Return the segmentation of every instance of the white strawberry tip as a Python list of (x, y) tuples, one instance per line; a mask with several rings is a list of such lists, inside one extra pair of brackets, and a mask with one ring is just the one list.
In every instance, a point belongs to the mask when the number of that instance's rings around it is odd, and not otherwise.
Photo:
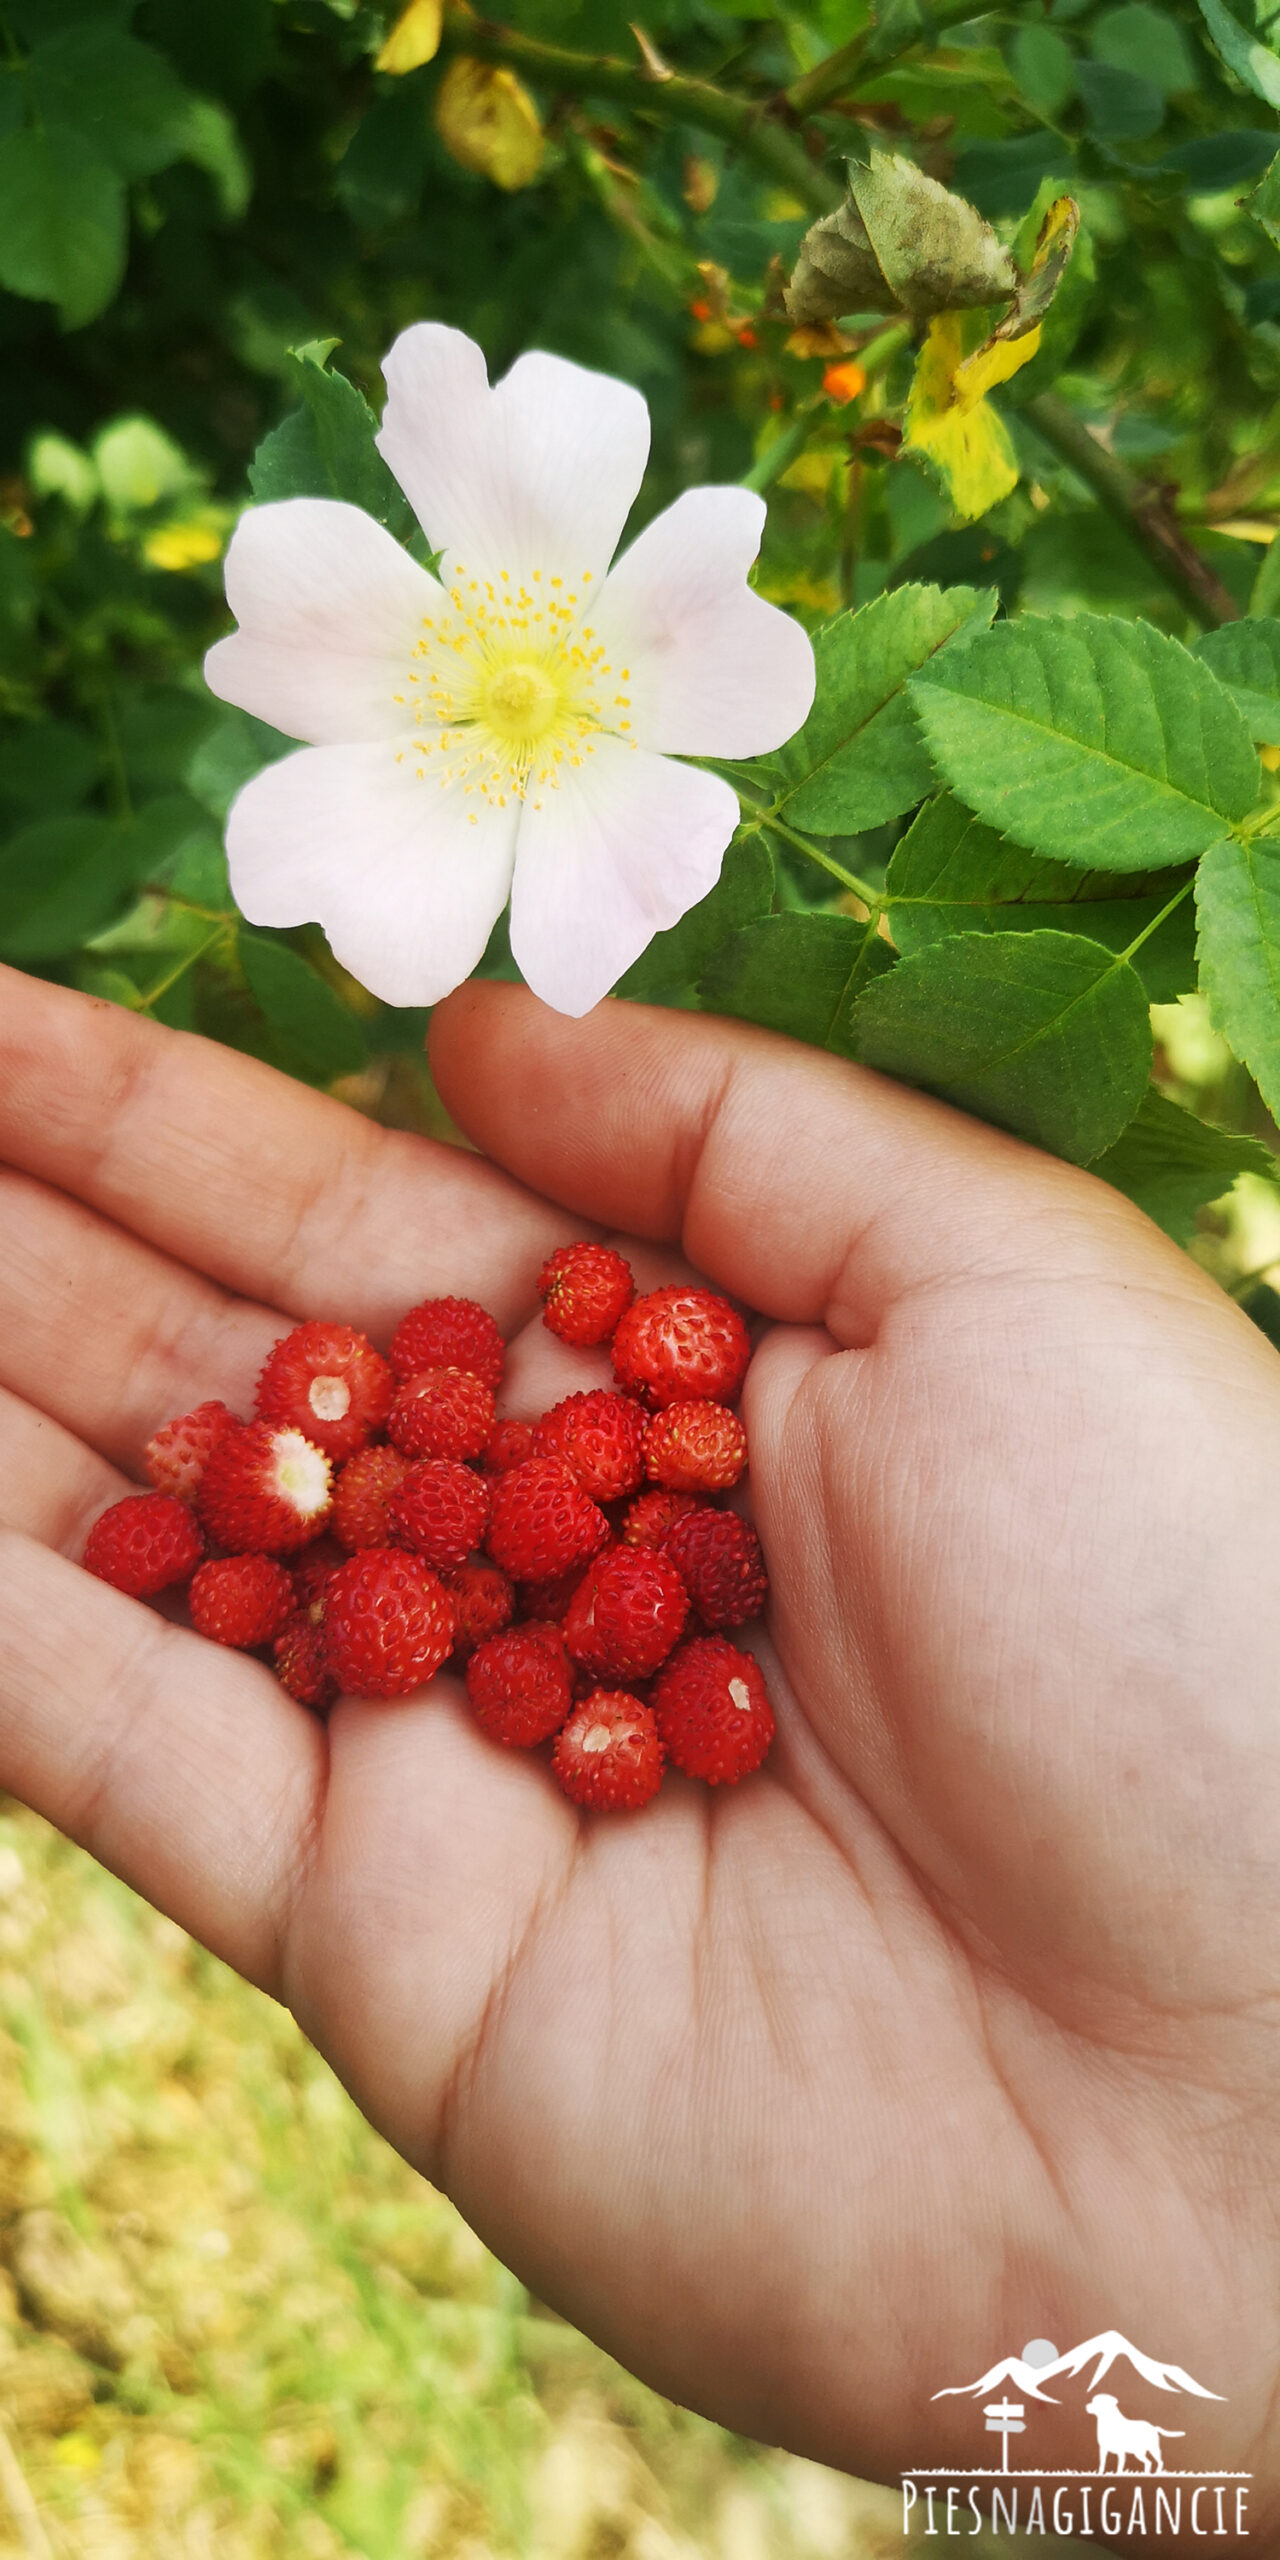
[(730, 1678), (728, 1685), (728, 1695), (739, 1712), (748, 1713), (751, 1708), (751, 1697), (748, 1685), (742, 1678)]
[(609, 1747), (612, 1737), (610, 1728), (604, 1724), (598, 1723), (588, 1728), (580, 1738), (580, 1748), (583, 1753), (596, 1754), (603, 1752)]
[(310, 1408), (318, 1420), (325, 1422), (337, 1421), (345, 1418), (350, 1408), (351, 1396), (349, 1384), (343, 1377), (335, 1375), (317, 1375), (311, 1382), (308, 1394)]
[(305, 1520), (312, 1519), (329, 1508), (332, 1491), (332, 1468), (329, 1460), (299, 1429), (287, 1428), (274, 1433), (273, 1490)]

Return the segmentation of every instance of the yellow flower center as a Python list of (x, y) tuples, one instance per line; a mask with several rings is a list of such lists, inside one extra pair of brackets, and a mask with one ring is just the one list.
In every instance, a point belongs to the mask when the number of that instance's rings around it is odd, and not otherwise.
[(585, 570), (576, 582), (535, 570), (527, 584), (502, 571), (492, 580), (470, 575), (459, 562), (440, 609), (424, 618), (404, 691), (393, 696), (397, 706), (410, 709), (414, 733), (396, 757), (419, 777), (456, 787), (499, 809), (532, 796), (534, 806), (593, 753), (596, 737), (607, 734), (632, 744), (628, 668), (614, 669), (596, 632), (585, 619), (591, 572)]

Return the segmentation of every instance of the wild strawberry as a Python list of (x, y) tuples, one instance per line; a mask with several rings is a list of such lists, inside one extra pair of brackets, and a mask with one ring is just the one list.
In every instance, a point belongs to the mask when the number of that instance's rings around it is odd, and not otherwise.
[(391, 1441), (406, 1457), (462, 1460), (480, 1456), (495, 1425), (493, 1393), (481, 1378), (459, 1368), (427, 1368), (400, 1385), (391, 1408), (388, 1427)]
[(671, 1528), (662, 1551), (679, 1572), (695, 1610), (709, 1628), (720, 1629), (741, 1625), (759, 1614), (768, 1591), (768, 1578), (758, 1538), (753, 1528), (734, 1512), (697, 1505)]
[(659, 1408), (694, 1397), (728, 1402), (740, 1391), (750, 1357), (750, 1340), (744, 1321), (727, 1300), (706, 1289), (681, 1284), (662, 1288), (636, 1299), (620, 1320), (611, 1345), (615, 1375), (622, 1388), (644, 1395), (651, 1405)]
[(739, 1650), (725, 1636), (713, 1635), (685, 1643), (660, 1673), (653, 1695), (653, 1709), (661, 1738), (672, 1763), (686, 1774), (712, 1784), (733, 1783), (760, 1766), (773, 1739), (775, 1724), (762, 1673), (753, 1657)]
[(338, 1682), (329, 1668), (322, 1629), (306, 1611), (293, 1614), (274, 1641), (273, 1653), (276, 1675), (295, 1701), (324, 1714), (340, 1694)]
[(326, 1593), (323, 1631), (327, 1661), (342, 1690), (357, 1697), (390, 1698), (409, 1694), (434, 1675), (452, 1648), (456, 1607), (438, 1577), (417, 1557), (395, 1549), (367, 1549), (351, 1557), (335, 1574)]
[(314, 1623), (319, 1624), (322, 1616), (323, 1595), (334, 1572), (345, 1559), (341, 1547), (326, 1534), (305, 1550), (290, 1566), (296, 1608), (310, 1615)]
[(393, 1448), (377, 1445), (361, 1450), (339, 1470), (334, 1489), (332, 1527), (343, 1548), (353, 1551), (392, 1544), (386, 1506), (406, 1474), (409, 1461)]
[(533, 1431), (529, 1423), (505, 1417), (497, 1421), (481, 1454), (482, 1469), (489, 1474), (499, 1474), (520, 1463), (533, 1454)]
[(225, 1434), (209, 1455), (197, 1489), (196, 1508), (211, 1538), (229, 1552), (287, 1553), (305, 1544), (325, 1526), (331, 1508), (332, 1470), (327, 1456), (298, 1430), (257, 1421)]
[(492, 1740), (510, 1746), (531, 1747), (549, 1738), (564, 1724), (572, 1705), (568, 1665), (563, 1646), (554, 1647), (540, 1634), (520, 1627), (496, 1635), (477, 1647), (466, 1664), (465, 1678), (469, 1702), (479, 1724)]
[(740, 1420), (725, 1405), (707, 1400), (674, 1402), (650, 1419), (644, 1438), (644, 1465), (649, 1477), (670, 1490), (706, 1493), (728, 1489), (738, 1481), (747, 1463), (747, 1438)]
[(660, 1548), (677, 1522), (700, 1507), (693, 1495), (657, 1488), (639, 1494), (631, 1504), (624, 1519), (620, 1536), (627, 1545)]
[(637, 1698), (625, 1692), (596, 1690), (574, 1711), (557, 1736), (552, 1755), (552, 1769), (566, 1795), (578, 1806), (613, 1811), (640, 1809), (658, 1792), (663, 1772), (663, 1747), (652, 1711)]
[(533, 1428), (533, 1454), (538, 1457), (559, 1459), (570, 1468), (586, 1491), (596, 1502), (607, 1502), (634, 1492), (643, 1479), (643, 1447), (646, 1419), (645, 1409), (634, 1399), (602, 1388), (573, 1393), (549, 1410)]
[(190, 1577), (204, 1553), (204, 1542), (190, 1507), (174, 1494), (156, 1492), (122, 1498), (102, 1513), (90, 1529), (82, 1558), (87, 1571), (131, 1596), (151, 1596)]
[(478, 1645), (510, 1625), (515, 1609), (515, 1593), (510, 1579), (496, 1565), (473, 1558), (442, 1575), (455, 1603), (456, 1619), (454, 1654), (463, 1661)]
[(539, 1622), (558, 1625), (563, 1622), (570, 1604), (587, 1568), (579, 1562), (560, 1575), (521, 1583), (518, 1595), (518, 1612), (522, 1623)]
[(293, 1426), (336, 1462), (350, 1458), (387, 1421), (394, 1385), (391, 1369), (364, 1334), (347, 1324), (313, 1320), (300, 1324), (273, 1346), (258, 1380), (255, 1409), (259, 1418), (275, 1425)]
[(603, 1245), (581, 1242), (554, 1251), (539, 1275), (537, 1287), (544, 1300), (543, 1324), (563, 1341), (581, 1347), (607, 1342), (634, 1295), (634, 1280), (630, 1267), (621, 1254)]
[(214, 1400), (202, 1403), (187, 1414), (165, 1423), (147, 1444), (144, 1454), (144, 1468), (151, 1483), (159, 1490), (189, 1502), (193, 1501), (200, 1476), (211, 1450), (230, 1428), (238, 1427), (238, 1419), (222, 1401)]
[(199, 1567), (190, 1584), (189, 1603), (193, 1627), (203, 1636), (229, 1647), (248, 1649), (273, 1641), (295, 1610), (296, 1603), (292, 1577), (285, 1567), (264, 1555), (252, 1553), (212, 1559)]
[(534, 1457), (493, 1480), (492, 1515), (487, 1541), (490, 1554), (514, 1578), (524, 1581), (542, 1580), (589, 1561), (608, 1538), (608, 1523), (569, 1469), (560, 1462)]
[(490, 1499), (488, 1485), (480, 1475), (456, 1460), (431, 1458), (410, 1466), (386, 1507), (393, 1542), (410, 1548), (439, 1570), (461, 1565), (481, 1541), (489, 1518)]
[(500, 1383), (505, 1363), (505, 1345), (493, 1317), (475, 1301), (448, 1297), (428, 1300), (411, 1309), (396, 1328), (389, 1347), (389, 1359), (397, 1378), (405, 1379), (428, 1368), (459, 1367), (479, 1376), (494, 1391)]
[(572, 1600), (564, 1623), (565, 1642), (572, 1657), (597, 1679), (623, 1682), (649, 1678), (667, 1658), (683, 1632), (688, 1613), (688, 1597), (678, 1569), (660, 1551), (615, 1545), (590, 1566)]

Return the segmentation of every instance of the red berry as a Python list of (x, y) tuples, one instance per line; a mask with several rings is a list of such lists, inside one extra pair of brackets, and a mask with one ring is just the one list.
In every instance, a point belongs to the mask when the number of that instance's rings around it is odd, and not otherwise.
[(455, 1602), (456, 1622), (454, 1653), (462, 1660), (479, 1644), (508, 1627), (514, 1615), (515, 1595), (511, 1581), (496, 1565), (476, 1559), (462, 1563), (442, 1576)]
[(102, 1513), (89, 1531), (82, 1561), (89, 1572), (131, 1596), (151, 1596), (174, 1584), (186, 1581), (200, 1562), (205, 1545), (190, 1507), (174, 1494), (155, 1492), (122, 1498)]
[(458, 1368), (428, 1368), (400, 1385), (391, 1409), (388, 1428), (392, 1442), (406, 1457), (462, 1460), (480, 1456), (493, 1429), (495, 1418), (492, 1390), (476, 1375)]
[(461, 1565), (480, 1543), (489, 1518), (490, 1491), (483, 1477), (454, 1459), (429, 1458), (410, 1467), (387, 1503), (387, 1515), (394, 1542), (410, 1548), (439, 1570)]
[(324, 1527), (331, 1508), (332, 1470), (328, 1457), (296, 1428), (274, 1426), (258, 1420), (224, 1435), (210, 1454), (197, 1490), (197, 1511), (216, 1544), (231, 1552), (285, 1553), (300, 1547)]
[(625, 1516), (621, 1533), (623, 1541), (630, 1546), (662, 1547), (675, 1524), (700, 1506), (693, 1495), (657, 1488), (640, 1494), (630, 1506)]
[(146, 1445), (143, 1462), (149, 1481), (159, 1490), (191, 1503), (210, 1451), (230, 1428), (238, 1427), (238, 1419), (222, 1401), (214, 1400), (202, 1403), (186, 1415), (167, 1422)]
[(290, 1567), (296, 1608), (311, 1615), (315, 1624), (320, 1623), (324, 1593), (335, 1569), (345, 1560), (342, 1550), (327, 1534), (305, 1550)]
[(314, 1320), (301, 1323), (272, 1347), (258, 1381), (255, 1410), (260, 1419), (298, 1429), (335, 1462), (350, 1458), (386, 1421), (393, 1391), (392, 1372), (365, 1334), (346, 1324)]
[(634, 1295), (634, 1280), (629, 1264), (615, 1249), (584, 1242), (563, 1247), (552, 1254), (539, 1275), (537, 1287), (545, 1302), (543, 1323), (561, 1339), (577, 1346), (597, 1345), (609, 1339)]
[(342, 1690), (357, 1697), (388, 1698), (410, 1694), (433, 1675), (452, 1648), (455, 1628), (455, 1605), (437, 1576), (417, 1557), (395, 1549), (367, 1549), (351, 1557), (336, 1572), (326, 1593), (323, 1631), (327, 1661)]
[(537, 1457), (559, 1459), (571, 1469), (586, 1492), (597, 1502), (607, 1502), (634, 1492), (643, 1479), (643, 1448), (646, 1411), (635, 1399), (604, 1388), (573, 1393), (551, 1409), (533, 1428), (533, 1452)]
[(661, 1784), (664, 1751), (653, 1713), (637, 1698), (625, 1692), (597, 1690), (575, 1709), (556, 1738), (551, 1766), (565, 1794), (577, 1805), (600, 1810), (634, 1810), (650, 1801)]
[(739, 1650), (725, 1636), (713, 1635), (685, 1643), (661, 1672), (654, 1689), (653, 1706), (659, 1732), (672, 1763), (687, 1775), (713, 1783), (734, 1783), (760, 1766), (773, 1739), (775, 1724), (762, 1673), (753, 1657)]
[(468, 1698), (480, 1727), (497, 1743), (530, 1748), (554, 1735), (568, 1718), (572, 1704), (569, 1672), (563, 1646), (553, 1647), (542, 1633), (518, 1627), (490, 1638), (472, 1653), (465, 1674)]
[(621, 1545), (610, 1548), (588, 1569), (570, 1605), (565, 1622), (565, 1641), (571, 1656), (598, 1680), (629, 1681), (646, 1679), (658, 1670), (682, 1635), (688, 1613), (688, 1598), (680, 1573), (663, 1552)]
[(701, 1400), (673, 1403), (652, 1418), (644, 1436), (644, 1461), (647, 1474), (667, 1489), (703, 1493), (726, 1490), (737, 1482), (748, 1460), (746, 1435), (739, 1418), (721, 1403)]
[(189, 1603), (193, 1627), (202, 1635), (224, 1645), (244, 1650), (269, 1643), (279, 1634), (296, 1608), (293, 1580), (286, 1568), (265, 1555), (252, 1553), (212, 1559), (199, 1567), (190, 1584)]
[(608, 1523), (568, 1468), (557, 1461), (534, 1457), (493, 1480), (491, 1521), (487, 1541), (490, 1554), (514, 1578), (525, 1581), (544, 1580), (590, 1560), (608, 1537)]
[(298, 1612), (288, 1620), (275, 1641), (273, 1652), (277, 1676), (290, 1695), (301, 1704), (323, 1713), (333, 1704), (339, 1694), (339, 1686), (328, 1665), (322, 1628), (306, 1612)]
[(456, 1367), (471, 1371), (495, 1391), (501, 1380), (505, 1363), (505, 1345), (493, 1317), (475, 1301), (448, 1297), (428, 1300), (411, 1309), (396, 1328), (389, 1347), (389, 1359), (396, 1376), (403, 1380), (427, 1368)]
[(525, 1581), (521, 1584), (518, 1597), (519, 1611), (523, 1624), (534, 1621), (558, 1624), (562, 1622), (587, 1567), (579, 1562), (560, 1575), (538, 1580)]
[(760, 1614), (768, 1589), (768, 1578), (758, 1538), (754, 1529), (734, 1512), (696, 1505), (670, 1529), (662, 1553), (675, 1565), (684, 1582), (693, 1607), (709, 1628), (720, 1629), (742, 1624)]
[(386, 1505), (402, 1481), (409, 1463), (396, 1449), (379, 1445), (362, 1449), (339, 1471), (334, 1488), (332, 1527), (342, 1546), (352, 1551), (392, 1544)]
[(499, 1474), (522, 1462), (533, 1454), (533, 1430), (528, 1423), (508, 1418), (497, 1421), (481, 1455), (481, 1464), (486, 1473)]
[(682, 1284), (661, 1288), (635, 1300), (620, 1320), (612, 1344), (614, 1373), (622, 1387), (644, 1395), (652, 1406), (661, 1407), (689, 1398), (732, 1399), (741, 1388), (750, 1356), (750, 1340), (744, 1321), (727, 1300), (708, 1290)]

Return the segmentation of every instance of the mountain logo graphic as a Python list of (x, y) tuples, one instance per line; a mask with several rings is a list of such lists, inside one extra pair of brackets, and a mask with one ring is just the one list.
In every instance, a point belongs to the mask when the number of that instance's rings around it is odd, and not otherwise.
[(1056, 2396), (1043, 2389), (1043, 2383), (1058, 2376), (1078, 2377), (1092, 2361), (1095, 2367), (1088, 2379), (1094, 2393), (1119, 2358), (1125, 2358), (1141, 2379), (1164, 2391), (1186, 2392), (1206, 2400), (1219, 2400), (1224, 2396), (1212, 2392), (1177, 2365), (1153, 2359), (1132, 2346), (1118, 2331), (1106, 2331), (1060, 2356), (1043, 2341), (1034, 2342), (1023, 2354), (1006, 2357), (973, 2383), (947, 2386), (932, 2395), (936, 2399), (966, 2394), (976, 2399), (1008, 2383), (1036, 2400), (1051, 2402)]

